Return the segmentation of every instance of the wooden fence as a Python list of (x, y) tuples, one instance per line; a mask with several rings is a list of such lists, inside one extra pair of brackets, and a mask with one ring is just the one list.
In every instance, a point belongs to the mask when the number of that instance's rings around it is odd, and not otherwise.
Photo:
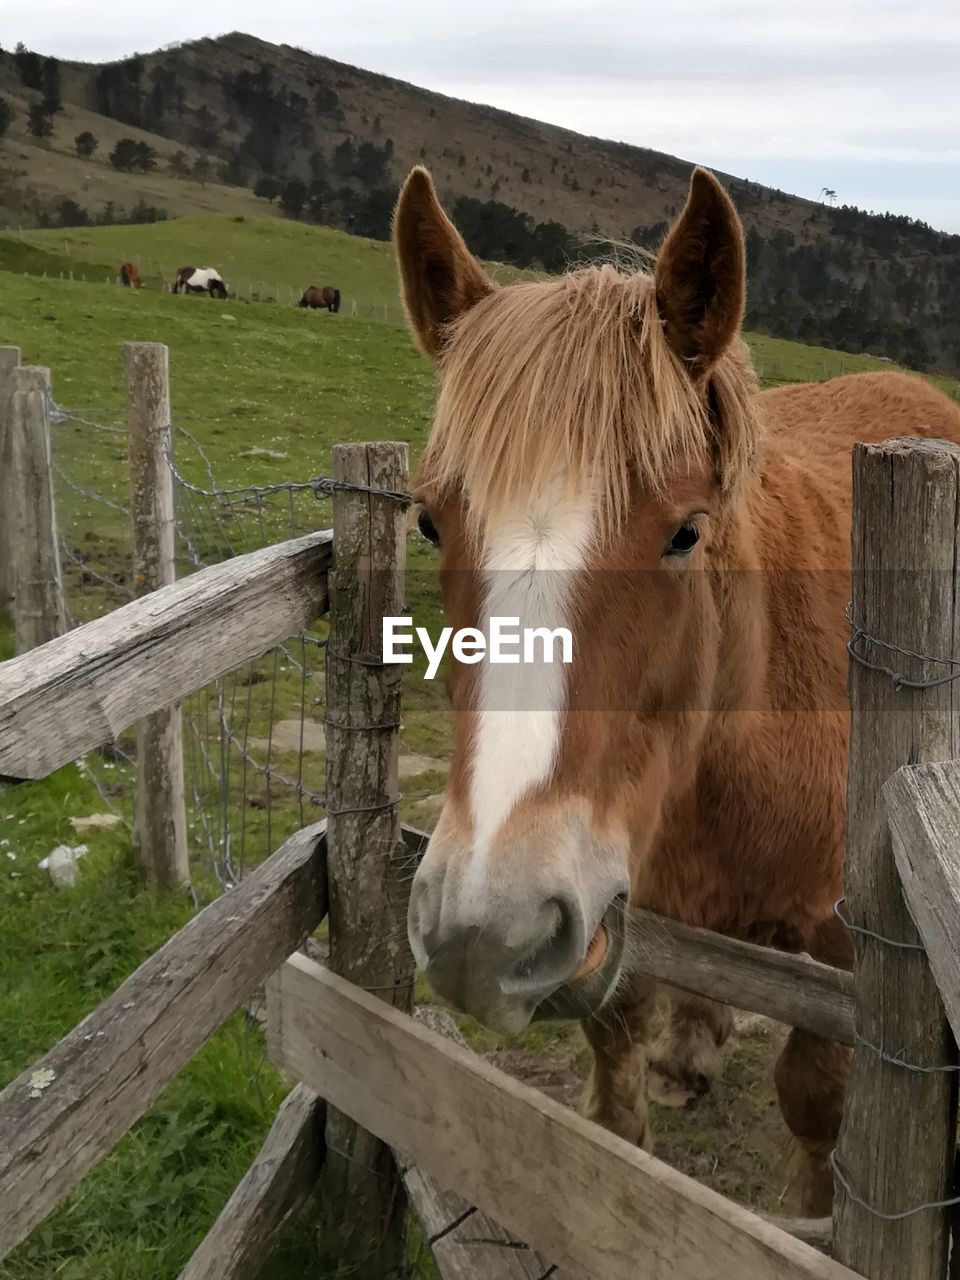
[[(954, 563), (960, 504), (960, 450), (902, 440), (856, 451), (853, 706), (846, 917), (856, 932), (853, 975), (636, 912), (630, 916), (632, 970), (853, 1044), (855, 1059), (835, 1165), (839, 1179), (834, 1223), (763, 1219), (511, 1079), (409, 1013), (411, 963), (396, 925), (405, 913), (390, 872), (422, 847), (423, 834), (400, 828), (397, 816), (397, 669), (376, 665), (378, 617), (401, 598), (402, 517), (383, 491), (405, 487), (405, 450), (391, 444), (340, 446), (334, 453), (334, 476), (369, 487), (336, 492), (333, 530), (252, 553), (151, 592), (108, 616), (0, 665), (0, 775), (35, 779), (168, 705), (317, 615), (330, 604), (327, 819), (291, 838), (241, 884), (202, 911), (57, 1046), (0, 1093), (0, 1258), (17, 1245), (115, 1144), (212, 1031), (266, 982), (269, 1044), (275, 1063), (299, 1081), (254, 1164), (182, 1274), (190, 1280), (253, 1277), (291, 1213), (317, 1195), (325, 1234), (339, 1241), (344, 1266), (361, 1278), (404, 1275), (405, 1205), (417, 1210), (444, 1277), (577, 1277), (601, 1280), (670, 1275), (671, 1280), (797, 1278), (942, 1280), (947, 1273), (955, 1132), (955, 1048), (940, 993), (955, 1030), (960, 1028), (960, 887), (955, 855), (960, 827), (960, 766), (923, 762), (960, 756)], [(327, 918), (329, 964), (306, 958), (296, 947)], [(49, 1072), (42, 1094), (31, 1085), (37, 1069)]]

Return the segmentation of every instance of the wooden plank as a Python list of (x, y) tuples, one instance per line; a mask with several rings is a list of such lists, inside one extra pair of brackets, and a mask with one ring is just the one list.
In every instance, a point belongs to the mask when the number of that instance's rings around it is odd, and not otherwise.
[[(512, 1235), (490, 1217), (455, 1193), (444, 1189), (420, 1169), (409, 1164), (405, 1154), (396, 1152), (398, 1163), (405, 1168), (403, 1179), (411, 1204), (418, 1217), (425, 1242), (429, 1247), (442, 1280), (540, 1280), (547, 1274), (554, 1280), (565, 1280), (564, 1275), (539, 1253)], [(416, 1020), (466, 1051), (470, 1051), (451, 1016), (442, 1009), (422, 1005), (413, 1012)]]
[(4, 1257), (67, 1195), (88, 1170), (110, 1151), (205, 1041), (322, 918), (326, 908), (324, 829), (322, 822), (300, 831), (239, 885), (201, 911), (53, 1049), (0, 1093), (0, 1258)]
[[(943, 659), (960, 658), (960, 582), (955, 571), (960, 543), (960, 447), (935, 440), (899, 439), (853, 449), (854, 511), (852, 533), (852, 655), (849, 670), (851, 725), (847, 780), (846, 916), (854, 927), (857, 1038), (834, 1165), (836, 1188), (834, 1211), (836, 1257), (872, 1280), (942, 1280), (947, 1271), (949, 1224), (944, 1210), (920, 1209), (952, 1194), (956, 1125), (955, 1076), (938, 1068), (956, 1063), (956, 1051), (935, 981), (902, 894), (881, 788), (902, 765), (960, 756), (960, 689), (955, 682), (942, 683), (944, 665), (911, 656), (924, 653)], [(892, 670), (924, 687), (905, 687), (893, 682)], [(897, 1055), (922, 1070), (908, 1070), (892, 1060)]]
[(852, 1280), (853, 1273), (727, 1200), (425, 1028), (304, 957), (293, 956), (268, 982), (275, 1011), (268, 1036), (274, 1061), (411, 1158), (423, 1171), (452, 1189), (583, 1280), (635, 1280), (639, 1272), (656, 1280), (702, 1280), (706, 1273), (721, 1280)]
[(8, 449), (10, 412), (13, 387), (12, 372), (20, 366), (21, 356), (20, 348), (15, 346), (0, 346), (0, 612), (9, 613), (12, 602), (12, 522), (13, 497)]
[(853, 1044), (853, 975), (803, 955), (790, 954), (729, 938), (633, 908), (628, 914), (624, 966), (628, 971), (648, 976), (677, 988), (761, 1014), (847, 1044)]
[(331, 532), (322, 531), (246, 554), (206, 569), (61, 636), (29, 654), (0, 664), (0, 778), (39, 779), (92, 749), (113, 740), (134, 721), (181, 698), (257, 656), (310, 623), (327, 609), (326, 574), (331, 552)]
[[(134, 593), (140, 598), (176, 581), (174, 487), (168, 456), (171, 445), (168, 350), (160, 343), (123, 343), (123, 356), (127, 403)], [(136, 722), (136, 779), (134, 813), (134, 852), (150, 883), (161, 890), (175, 888), (189, 881), (181, 708), (177, 701)]]
[(955, 761), (902, 767), (883, 787), (892, 835), (894, 855), (906, 898), (926, 949), (928, 961), (938, 986), (955, 1038), (960, 1042), (960, 763)]
[[(400, 870), (408, 855), (401, 842), (398, 800), (398, 766), (402, 666), (380, 664), (383, 617), (403, 613), (406, 510), (398, 501), (356, 488), (336, 491), (333, 500), (334, 563), (331, 574), (329, 638), (326, 657), (326, 773), (330, 968), (397, 1007), (411, 1009), (414, 964), (406, 939), (407, 881)], [(405, 1273), (407, 1216), (401, 1179), (389, 1148), (331, 1105), (326, 1116), (328, 1157), (321, 1177), (321, 1234), (332, 1242), (342, 1270), (389, 1280)], [(332, 451), (333, 480), (396, 492), (408, 489), (407, 445), (397, 443), (338, 444)]]
[(255, 1280), (285, 1225), (314, 1191), (323, 1160), (323, 1130), (326, 1105), (303, 1084), (296, 1086), (281, 1105), (275, 1121), (251, 1167), (237, 1187), (211, 1229), (180, 1274), (179, 1280)]
[(11, 513), (3, 531), (10, 539), (12, 558), (13, 615), (16, 653), (24, 654), (62, 634), (66, 627), (54, 494), (49, 411), (51, 378), (47, 368), (23, 367), (11, 371), (12, 389), (7, 448)]

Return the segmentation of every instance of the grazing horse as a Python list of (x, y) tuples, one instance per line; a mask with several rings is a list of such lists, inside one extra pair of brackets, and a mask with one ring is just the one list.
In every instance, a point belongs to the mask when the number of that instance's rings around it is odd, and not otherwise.
[(228, 298), (227, 286), (218, 272), (211, 267), (201, 268), (187, 266), (179, 269), (172, 291), (174, 293), (207, 293), (212, 297)]
[[(438, 547), (446, 624), (490, 631), (490, 618), (507, 617), (522, 628), (570, 629), (572, 661), (527, 665), (451, 662), (447, 681), (455, 714), (452, 762), (442, 811), (412, 885), (407, 931), (417, 963), (442, 996), (496, 1029), (518, 1033), (544, 1003), (576, 1001), (594, 1057), (581, 1112), (635, 1143), (648, 1144), (646, 1077), (655, 985), (626, 972), (616, 938), (626, 902), (691, 924), (849, 967), (851, 938), (832, 910), (842, 891), (845, 768), (849, 718), (845, 692), (852, 444), (911, 432), (960, 442), (960, 411), (927, 381), (890, 371), (760, 392), (740, 331), (745, 297), (743, 234), (733, 205), (714, 176), (695, 169), (686, 204), (648, 274), (595, 265), (549, 281), (497, 287), (486, 275), (440, 207), (429, 174), (418, 167), (407, 179), (397, 206), (394, 235), (408, 321), (417, 343), (438, 365), (440, 388), (434, 422), (417, 479), (421, 529)], [(850, 1050), (793, 1028), (774, 1071), (782, 1113), (799, 1146), (801, 1201), (808, 1212), (825, 1212), (833, 1190), (827, 1158), (838, 1132)], [(661, 1069), (688, 1085), (709, 1083), (731, 1024), (729, 1009), (678, 993), (656, 1054)]]
[(135, 263), (127, 262), (123, 262), (120, 266), (121, 281), (123, 286), (139, 289), (143, 286), (138, 268)]
[(341, 294), (339, 289), (329, 286), (323, 287), (311, 286), (303, 294), (298, 304), (300, 308), (322, 309), (326, 308), (330, 313), (335, 314), (339, 312), (341, 301)]

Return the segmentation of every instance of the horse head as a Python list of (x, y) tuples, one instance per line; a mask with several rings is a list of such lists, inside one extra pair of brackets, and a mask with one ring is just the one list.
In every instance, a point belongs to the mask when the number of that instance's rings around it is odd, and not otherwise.
[[(753, 376), (739, 334), (744, 302), (744, 240), (734, 208), (716, 178), (696, 169), (685, 208), (664, 242), (652, 274), (596, 265), (550, 281), (499, 287), (489, 279), (441, 208), (428, 173), (415, 168), (402, 190), (395, 219), (395, 242), (409, 327), (419, 345), (438, 365), (440, 388), (435, 419), (417, 480), (422, 528), (437, 546), (446, 622), (488, 634), (505, 617), (536, 638), (527, 662), (452, 662), (447, 680), (456, 719), (451, 769), (441, 814), (413, 883), (407, 924), (414, 956), (440, 994), (495, 1028), (517, 1032), (539, 1007), (569, 1000), (584, 1014), (603, 1005), (620, 980), (623, 911), (673, 797), (691, 783), (718, 668), (718, 608), (709, 571), (719, 565), (742, 482), (753, 466), (759, 430), (752, 408)], [(569, 664), (547, 656), (546, 640), (564, 631), (573, 637)]]

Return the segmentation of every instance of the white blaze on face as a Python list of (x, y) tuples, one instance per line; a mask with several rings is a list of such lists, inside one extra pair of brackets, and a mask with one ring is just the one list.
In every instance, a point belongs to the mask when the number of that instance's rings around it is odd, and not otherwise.
[[(475, 842), (467, 879), (482, 875), (491, 842), (519, 799), (534, 786), (549, 779), (556, 764), (566, 697), (567, 668), (561, 661), (557, 644), (552, 664), (545, 662), (538, 642), (536, 662), (514, 665), (483, 663), (479, 675), (478, 719), (473, 751), (470, 799)], [(530, 507), (503, 515), (485, 530), (483, 573), (485, 592), (481, 629), (488, 634), (490, 617), (518, 618), (521, 635), (526, 628), (571, 628), (571, 596), (577, 570), (583, 569), (595, 526), (590, 496), (566, 497), (561, 489)]]

